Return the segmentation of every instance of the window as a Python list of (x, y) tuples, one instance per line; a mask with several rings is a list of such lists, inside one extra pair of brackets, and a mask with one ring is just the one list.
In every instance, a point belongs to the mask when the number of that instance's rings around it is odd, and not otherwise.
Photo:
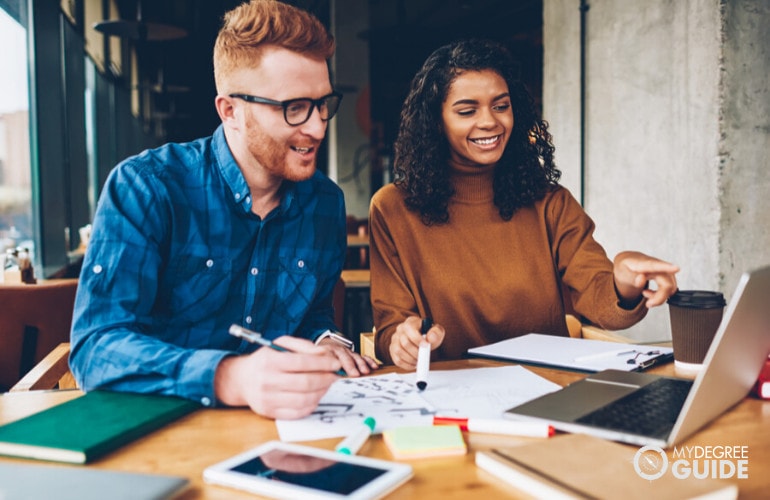
[(27, 52), (27, 30), (24, 19), (23, 1), (18, 8), (14, 9), (15, 3), (0, 2), (0, 47), (4, 47), (0, 54), (0, 65), (3, 69), (3, 76), (0, 80), (0, 251), (4, 252), (6, 248), (25, 246), (34, 252), (32, 213), (32, 198), (29, 123), (29, 106)]

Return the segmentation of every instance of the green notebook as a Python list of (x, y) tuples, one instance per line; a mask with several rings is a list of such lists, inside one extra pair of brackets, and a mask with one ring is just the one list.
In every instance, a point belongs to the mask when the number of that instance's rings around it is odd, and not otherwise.
[(82, 396), (19, 420), (0, 426), (0, 455), (73, 463), (87, 463), (103, 455), (199, 408), (199, 404), (189, 400), (167, 396), (101, 391), (92, 391)]

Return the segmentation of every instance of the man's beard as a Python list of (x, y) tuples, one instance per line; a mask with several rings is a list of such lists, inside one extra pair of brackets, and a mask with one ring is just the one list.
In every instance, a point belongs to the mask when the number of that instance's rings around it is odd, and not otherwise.
[(248, 139), (249, 143), (248, 150), (261, 167), (273, 175), (291, 181), (297, 182), (307, 180), (314, 174), (316, 167), (318, 145), (313, 145), (315, 151), (311, 161), (302, 161), (297, 154), (290, 163), (288, 156), (294, 156), (287, 142), (279, 142), (255, 126), (249, 133)]

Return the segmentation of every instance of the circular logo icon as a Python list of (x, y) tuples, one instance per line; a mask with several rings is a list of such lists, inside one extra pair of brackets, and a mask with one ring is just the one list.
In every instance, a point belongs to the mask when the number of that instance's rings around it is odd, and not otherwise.
[(664, 450), (656, 446), (644, 446), (637, 451), (634, 457), (634, 467), (638, 475), (644, 479), (653, 480), (660, 478), (666, 471), (668, 467), (668, 459)]

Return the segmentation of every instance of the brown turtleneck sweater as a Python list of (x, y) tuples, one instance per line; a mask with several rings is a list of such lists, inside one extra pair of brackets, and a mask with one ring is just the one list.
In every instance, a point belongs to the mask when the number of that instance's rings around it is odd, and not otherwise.
[(493, 201), (493, 167), (463, 167), (453, 165), (452, 181), (457, 192), (449, 203), (449, 224), (425, 226), (417, 214), (406, 209), (401, 191), (392, 184), (382, 188), (372, 198), (370, 212), (371, 248), (371, 292), (378, 358), (390, 364), (389, 344), (397, 325), (410, 316), (430, 317), (446, 329), (446, 336), (442, 345), (432, 353), (432, 361), (458, 359), (470, 348), (533, 332), (566, 336), (565, 309), (561, 291), (562, 280), (570, 291), (571, 301), (576, 312), (603, 328), (618, 329), (626, 328), (642, 319), (646, 313), (643, 301), (631, 311), (621, 308), (614, 286), (611, 263), (603, 249), (593, 238), (594, 223), (566, 189), (558, 187), (532, 206), (519, 209), (510, 221), (503, 221)]

